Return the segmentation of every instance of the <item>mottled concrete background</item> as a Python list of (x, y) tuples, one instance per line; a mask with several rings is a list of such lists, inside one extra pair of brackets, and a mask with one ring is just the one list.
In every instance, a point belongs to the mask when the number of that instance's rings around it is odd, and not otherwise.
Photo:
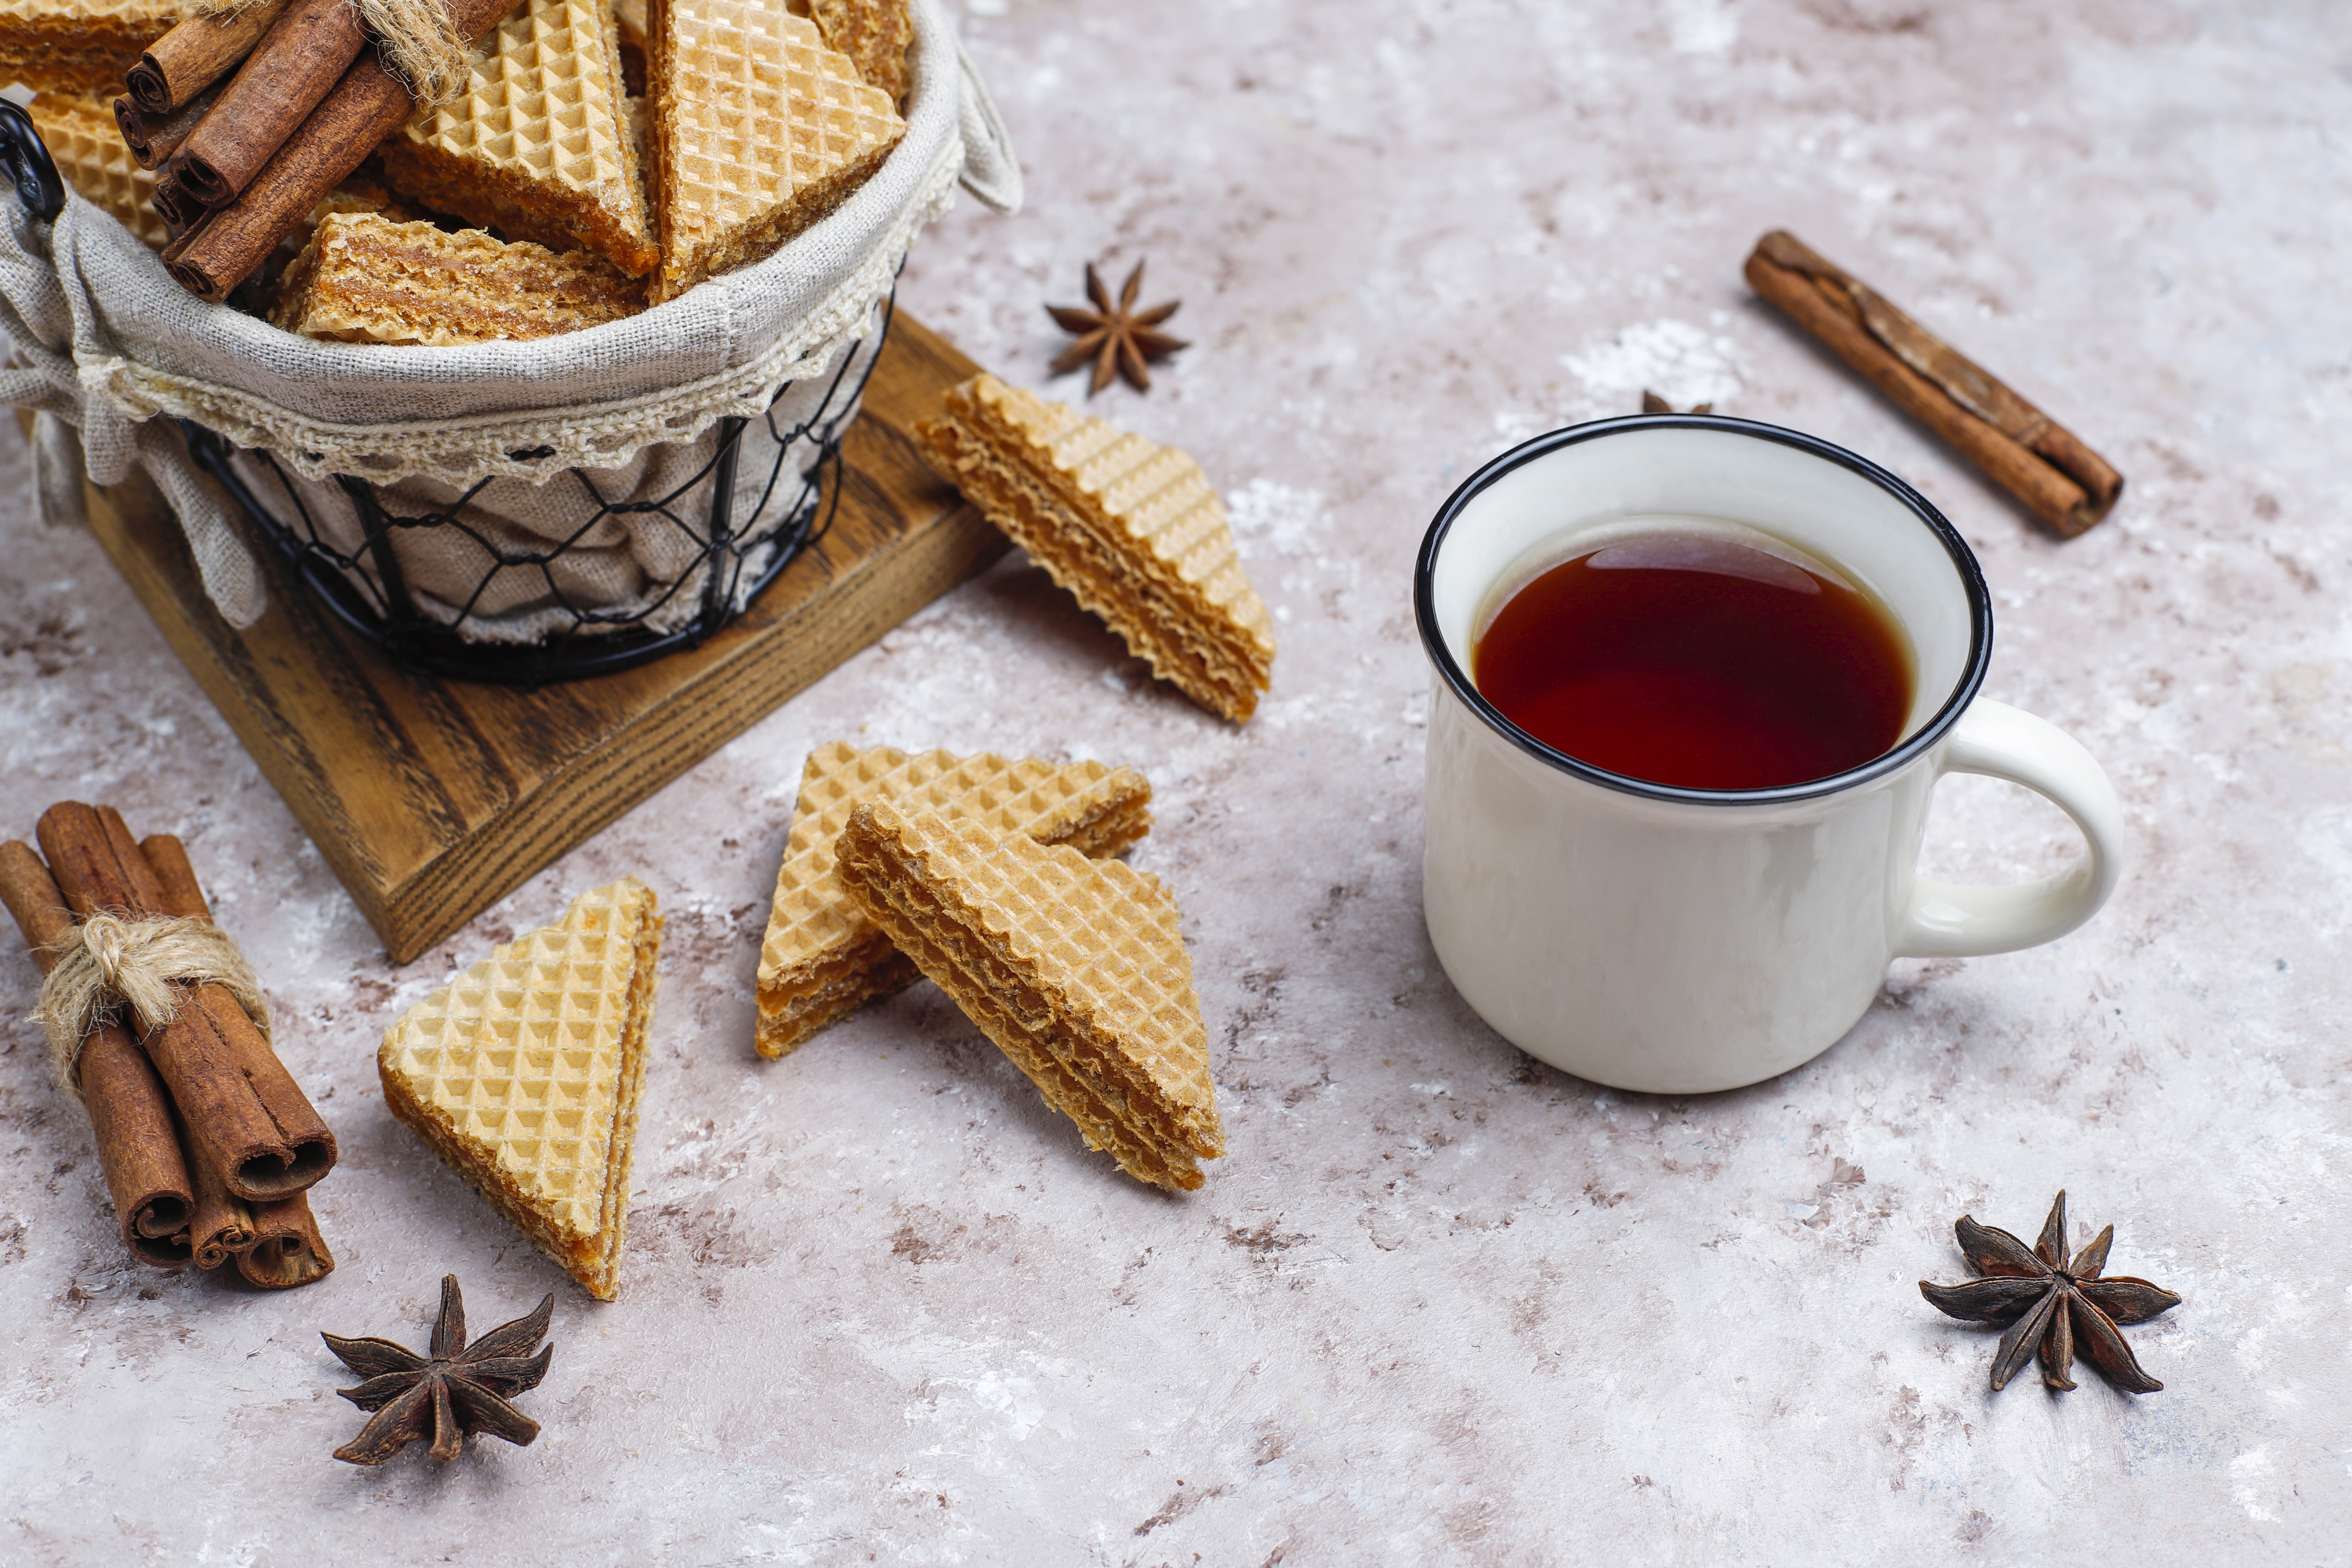
[[(415, 964), (397, 969), (89, 541), (29, 531), (13, 434), (0, 579), (0, 826), (19, 835), (54, 797), (115, 800), (140, 829), (183, 833), (285, 1018), (285, 1053), (341, 1136), (344, 1163), (315, 1196), (342, 1268), (320, 1288), (269, 1298), (124, 1265), (80, 1113), (45, 1082), (25, 961), (0, 966), (0, 1558), (11, 1562), (1381, 1563), (1798, 1563), (2352, 1560), (2345, 909), (2352, 899), (2352, 574), (2341, 443), (2352, 405), (2352, 16), (2337, 5), (1752, 0), (1598, 5), (964, 0), (964, 28), (1029, 164), (1031, 207), (1010, 222), (965, 207), (924, 240), (902, 298), (1005, 376), (1039, 383), (1084, 259), (1144, 257), (1195, 344), (1149, 397), (1106, 393), (1100, 411), (1196, 452), (1223, 489), (1284, 641), (1271, 700), (1236, 733), (1157, 686), (1032, 569), (1010, 563), (893, 634)], [(2126, 799), (2135, 862), (2114, 906), (2076, 937), (2027, 955), (1900, 966), (1853, 1034), (1810, 1067), (1742, 1093), (1666, 1100), (1609, 1093), (1530, 1063), (1468, 1016), (1434, 967), (1417, 912), (1424, 671), (1407, 611), (1410, 553), (1436, 503), (1481, 458), (1547, 426), (1631, 410), (1643, 386), (1837, 439), (1912, 478), (1976, 544), (2001, 616), (1989, 692), (2066, 725), (2104, 760)], [(1141, 765), (1159, 790), (1160, 827), (1137, 854), (1184, 902), (1233, 1151), (1199, 1194), (1172, 1200), (1120, 1178), (928, 986), (771, 1066), (751, 1055), (754, 952), (803, 752), (841, 734), (877, 742), (1099, 756)], [(384, 1026), (460, 963), (629, 870), (672, 910), (621, 1301), (592, 1304), (390, 1121), (372, 1064)], [(1769, 226), (1793, 227), (2066, 418), (2130, 477), (2124, 504), (2094, 535), (2061, 546), (1747, 295), (1738, 263)], [(2082, 1231), (2116, 1223), (2114, 1267), (2178, 1289), (2187, 1304), (2131, 1337), (2163, 1393), (1986, 1391), (1990, 1338), (1927, 1310), (1913, 1281), (1961, 1277), (1949, 1226), (1962, 1211), (2030, 1235), (2063, 1184)], [(318, 1330), (422, 1339), (445, 1270), (485, 1326), (558, 1292), (541, 1441), (360, 1472), (326, 1458), (358, 1425)], [(2009, 787), (1965, 780), (1938, 795), (1927, 861), (1942, 876), (2022, 879), (2073, 853), (2063, 818)]]

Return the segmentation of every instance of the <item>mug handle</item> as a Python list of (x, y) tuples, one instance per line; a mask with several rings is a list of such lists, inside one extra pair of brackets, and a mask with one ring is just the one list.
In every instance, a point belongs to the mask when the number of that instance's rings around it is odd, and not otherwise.
[(2065, 871), (2034, 882), (1998, 888), (1917, 879), (1894, 952), (1906, 957), (1969, 957), (2016, 951), (2056, 940), (2088, 921), (2105, 903), (2120, 878), (2124, 821), (2120, 801), (2104, 771), (2079, 742), (2048, 721), (2000, 702), (1979, 700), (1962, 715), (1947, 745), (1940, 772), (1982, 774), (2019, 784), (2053, 802), (2070, 816), (2085, 839), (2086, 854)]

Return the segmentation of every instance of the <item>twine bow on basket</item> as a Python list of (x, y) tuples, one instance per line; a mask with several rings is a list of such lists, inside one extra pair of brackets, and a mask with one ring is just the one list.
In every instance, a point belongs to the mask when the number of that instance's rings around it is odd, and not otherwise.
[(272, 1037), (270, 1013), (256, 975), (233, 939), (207, 920), (162, 916), (128, 919), (98, 912), (79, 925), (59, 943), (60, 959), (45, 979), (36, 1016), (47, 1033), (57, 1081), (79, 1094), (78, 1060), (85, 1040), (120, 1009), (127, 1009), (142, 1033), (168, 1026), (177, 1015), (184, 984), (217, 983), (228, 990), (268, 1042)]

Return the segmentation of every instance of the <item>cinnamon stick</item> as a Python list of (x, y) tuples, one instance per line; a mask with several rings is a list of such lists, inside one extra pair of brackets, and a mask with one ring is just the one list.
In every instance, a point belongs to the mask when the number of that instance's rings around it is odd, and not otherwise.
[(366, 29), (351, 0), (293, 0), (256, 43), (214, 106), (181, 147), (182, 182), (187, 192), (208, 209), (234, 201), (341, 81), (367, 42)]
[(257, 0), (234, 15), (188, 16), (152, 44), (125, 77), (128, 94), (140, 111), (153, 117), (169, 116), (223, 77), (249, 55), (286, 8), (289, 0)]
[(155, 878), (161, 900), (160, 912), (182, 918), (214, 919), (183, 842), (174, 836), (158, 834), (140, 841), (140, 848)]
[[(151, 1061), (123, 1027), (109, 1023), (85, 1038), (75, 1068), (102, 1169), (126, 1247), (145, 1262), (171, 1268), (188, 1261), (192, 1250), (185, 1234), (194, 1207), (194, 1184), (173, 1125), (171, 1101)], [(61, 943), (73, 926), (73, 916), (48, 869), (28, 844), (12, 840), (0, 845), (0, 893), (45, 975), (57, 963)]]
[[(313, 1217), (306, 1192), (240, 1210), (247, 1225), (242, 1243), (228, 1249), (235, 1254), (239, 1273), (249, 1282), (269, 1289), (306, 1285), (336, 1267)], [(186, 918), (214, 919), (183, 842), (174, 836), (154, 834), (140, 843), (162, 889), (164, 912)]]
[[(262, 264), (324, 197), (373, 152), (377, 144), (405, 123), (415, 106), (405, 86), (381, 68), (373, 50), (364, 53), (233, 201), (215, 212), (164, 249), (162, 258), (176, 280), (200, 297), (219, 303)], [(451, 23), (470, 45), (514, 8), (514, 0), (450, 0)]]
[[(252, 1208), (228, 1193), (218, 1171), (200, 1156), (190, 1160), (195, 1197), (189, 1232), (194, 1260), (200, 1268), (210, 1270), (256, 1245), (260, 1238)], [(161, 896), (159, 912), (179, 917), (211, 920), (211, 914), (183, 843), (175, 837), (157, 834), (142, 841), (140, 847), (156, 878)], [(184, 1131), (181, 1145), (189, 1147)]]
[[(145, 1032), (142, 1040), (188, 1126), (192, 1157), (214, 1163), (229, 1193), (249, 1203), (286, 1197), (314, 1184), (331, 1169), (336, 1157), (335, 1139), (259, 1031), (225, 986), (208, 982), (185, 986), (177, 1016), (167, 1025)], [(140, 847), (112, 810), (64, 802), (43, 814), (37, 833), (60, 889), (78, 915), (114, 911), (131, 917), (165, 913), (163, 887)]]
[(178, 149), (218, 96), (218, 88), (208, 89), (170, 113), (156, 115), (142, 110), (129, 97), (118, 97), (112, 103), (116, 120), (127, 148), (142, 169), (156, 169)]
[(327, 194), (357, 168), (383, 139), (404, 123), (413, 108), (406, 88), (381, 69), (373, 53), (363, 56), (233, 204), (214, 211), (164, 249), (163, 258), (174, 279), (191, 292), (217, 303), (250, 276)]
[(252, 1246), (236, 1256), (236, 1268), (247, 1281), (265, 1289), (289, 1289), (311, 1282), (335, 1268), (335, 1262), (319, 1230), (305, 1192), (253, 1208), (257, 1237)]
[(184, 191), (177, 163), (167, 162), (159, 173), (150, 199), (151, 206), (174, 232), (184, 232), (203, 220), (206, 210)]
[(206, 1270), (215, 1268), (234, 1256), (255, 1245), (257, 1238), (252, 1208), (228, 1192), (219, 1171), (198, 1152), (189, 1158), (194, 1195), (188, 1227), (188, 1238), (196, 1265)]
[(2064, 538), (2077, 536), (2104, 518), (2118, 498), (2124, 482), (2120, 474), (2074, 436), (1863, 283), (1781, 230), (1761, 237), (1744, 269), (1751, 286), (1909, 413), (1953, 445), (2040, 521)]

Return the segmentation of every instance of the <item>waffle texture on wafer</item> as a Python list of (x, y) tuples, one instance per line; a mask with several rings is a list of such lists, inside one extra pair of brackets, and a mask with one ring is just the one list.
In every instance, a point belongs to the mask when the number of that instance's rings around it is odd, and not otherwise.
[(331, 216), (373, 214), (394, 224), (415, 221), (415, 215), (399, 204), (384, 187), (356, 175), (347, 179), (318, 203), (280, 248), (289, 261), (308, 245), (319, 225)]
[(879, 801), (856, 806), (837, 844), (843, 879), (869, 917), (1031, 1079), (1050, 1104), (1077, 1123), (1090, 1146), (1109, 1152), (1126, 1172), (1147, 1183), (1190, 1191), (1203, 1183), (1199, 1163), (1225, 1152), (1209, 1068), (1208, 1045), (1174, 898), (1160, 879), (1114, 860), (1092, 860), (1069, 846), (1043, 846), (1024, 836), (997, 837), (977, 824)]
[(944, 417), (916, 425), (915, 437), (925, 458), (1086, 606), (1122, 636), (1132, 651), (1195, 701), (1237, 724), (1247, 721), (1268, 681), (1275, 651), (1271, 616), (1243, 570), (1224, 509), (1196, 462), (1187, 455), (982, 374), (948, 392)]
[(647, 39), (653, 195), (662, 258), (650, 296), (657, 301), (675, 297), (703, 279), (764, 258), (831, 211), (857, 188), (904, 135), (905, 126), (886, 92), (864, 83), (853, 61), (824, 46), (813, 21), (788, 14), (782, 0), (649, 0)]
[(906, 0), (809, 0), (807, 10), (829, 47), (851, 58), (865, 81), (887, 94), (895, 105), (903, 108), (909, 81), (907, 55), (914, 35)]
[(405, 1014), (389, 1031), (378, 1057), (387, 1107), (524, 1235), (599, 1300), (614, 1300), (625, 1237), (633, 1148), (662, 924), (653, 892), (631, 878), (579, 896), (561, 921), (502, 946)]
[(149, 45), (181, 20), (179, 0), (0, 0), (0, 83), (16, 82), (37, 90), (103, 95), (109, 100), (124, 90), (124, 76)]
[(506, 245), (476, 229), (449, 234), (426, 222), (396, 223), (365, 212), (331, 214), (323, 219), (280, 283), (274, 323), (304, 336), (335, 341), (439, 346), (549, 336), (621, 319), (642, 309), (641, 286), (597, 258), (576, 252), (559, 255), (527, 241)]
[(386, 140), (379, 153), (387, 183), (420, 205), (559, 251), (585, 250), (602, 257), (630, 276), (646, 275), (659, 263), (626, 108), (614, 12), (602, 0), (527, 0), (471, 50), (471, 76), (463, 94), (443, 107), (421, 109), (401, 133)]
[(1067, 763), (983, 754), (963, 758), (942, 750), (915, 755), (884, 746), (861, 750), (835, 741), (809, 754), (780, 873), (758, 972), (757, 1048), (763, 1057), (779, 1058), (866, 1003), (911, 984), (918, 973), (851, 898), (835, 865), (835, 842), (857, 803), (879, 799), (972, 821), (996, 835), (1024, 835), (1044, 843), (1066, 843), (1091, 857), (1115, 856), (1150, 832), (1150, 783), (1137, 771), (1092, 761)]
[(170, 231), (150, 205), (154, 188), (154, 173), (141, 168), (126, 147), (109, 100), (81, 94), (42, 92), (26, 109), (66, 184), (90, 203), (120, 220), (139, 240), (159, 249), (169, 242)]

